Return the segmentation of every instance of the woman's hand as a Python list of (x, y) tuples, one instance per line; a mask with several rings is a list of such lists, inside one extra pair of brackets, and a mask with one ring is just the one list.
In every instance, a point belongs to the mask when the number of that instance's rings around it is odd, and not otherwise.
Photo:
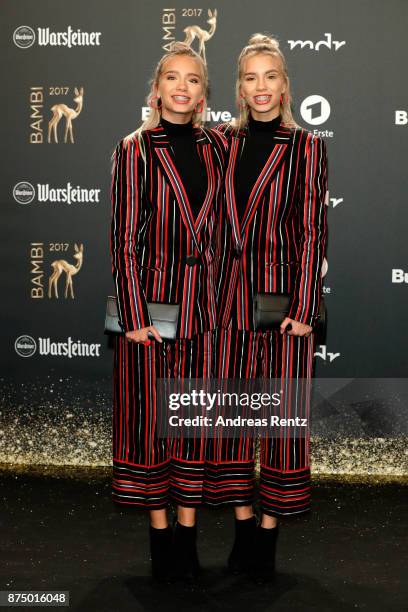
[(162, 343), (163, 341), (159, 333), (154, 325), (136, 330), (126, 332), (125, 336), (129, 342), (133, 342), (140, 343), (149, 346), (150, 344), (150, 339), (148, 333), (150, 332), (158, 342)]
[(291, 330), (286, 332), (289, 335), (309, 337), (314, 328), (306, 324), (301, 323), (295, 320), (286, 317), (282, 322), (280, 326), (280, 331), (282, 335), (284, 333), (287, 326), (290, 323), (292, 326)]

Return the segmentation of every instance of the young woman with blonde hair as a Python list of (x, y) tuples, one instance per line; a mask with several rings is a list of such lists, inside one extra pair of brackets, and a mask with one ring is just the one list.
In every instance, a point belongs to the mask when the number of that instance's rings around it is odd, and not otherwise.
[[(215, 354), (215, 376), (221, 378), (248, 378), (279, 379), (282, 389), (290, 381), (296, 391), (282, 402), (279, 416), (308, 417), (309, 395), (300, 379), (308, 381), (314, 374), (315, 324), (318, 320), (322, 288), (321, 274), (326, 238), (327, 159), (325, 141), (298, 126), (292, 117), (290, 83), (286, 63), (277, 39), (256, 33), (239, 55), (236, 95), (240, 112), (236, 121), (216, 127), (228, 139), (229, 155), (225, 176), (225, 208), (222, 219), (220, 245), (221, 267), (219, 301), (219, 324)], [(261, 519), (259, 527), (253, 513), (255, 457), (253, 439), (222, 439), (214, 447), (212, 470), (211, 503), (215, 506), (227, 503), (235, 507), (235, 542), (227, 563), (233, 573), (248, 571), (261, 581), (273, 579), (275, 567), (275, 551), (280, 517), (296, 516), (310, 509), (309, 433), (298, 436), (283, 427), (279, 434), (271, 432), (260, 440), (260, 467), (259, 496)], [(256, 295), (288, 294), (289, 298), (287, 316), (282, 316), (279, 328), (259, 329), (253, 312)]]
[[(201, 57), (183, 43), (175, 43), (158, 63), (151, 85), (148, 101), (151, 111), (149, 118), (134, 132), (119, 142), (114, 153), (112, 188), (111, 256), (120, 323), (124, 333), (114, 338), (113, 501), (150, 512), (150, 538), (153, 578), (168, 580), (173, 569), (181, 578), (195, 578), (199, 570), (196, 542), (195, 509), (202, 501), (205, 456), (203, 440), (164, 439), (157, 436), (157, 378), (207, 378), (211, 375), (213, 336), (216, 324), (214, 238), (226, 146), (226, 141), (217, 131), (202, 128), (208, 92), (207, 68)], [(158, 304), (180, 305), (176, 340), (163, 340), (153, 323), (149, 307)], [(174, 532), (174, 550), (172, 546), (173, 533), (167, 519), (167, 509), (170, 502), (177, 505), (178, 514)]]

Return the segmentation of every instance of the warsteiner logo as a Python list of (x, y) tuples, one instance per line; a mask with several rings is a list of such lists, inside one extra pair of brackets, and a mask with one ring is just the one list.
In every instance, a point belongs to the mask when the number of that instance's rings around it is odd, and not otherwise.
[(14, 347), (17, 354), (22, 357), (30, 357), (36, 352), (37, 348), (37, 344), (33, 337), (28, 335), (21, 335), (15, 340)]
[(73, 204), (98, 203), (100, 200), (100, 195), (101, 189), (91, 188), (85, 188), (78, 185), (74, 186), (69, 182), (63, 187), (53, 187), (46, 183), (37, 183), (37, 190), (33, 185), (27, 181), (21, 181), (14, 186), (13, 191), (13, 197), (17, 203), (24, 205), (30, 204), (36, 198), (38, 203), (62, 203), (70, 205)]
[(93, 32), (86, 32), (79, 29), (74, 29), (69, 25), (66, 30), (57, 32), (53, 31), (48, 27), (44, 28), (37, 28), (37, 38), (34, 30), (29, 26), (20, 26), (16, 28), (13, 34), (13, 41), (16, 46), (22, 49), (26, 49), (32, 46), (37, 41), (38, 46), (62, 46), (70, 48), (77, 46), (100, 46), (100, 42), (101, 32), (91, 31)]
[(48, 337), (39, 337), (37, 342), (32, 336), (26, 335), (21, 335), (15, 341), (14, 346), (16, 353), (21, 357), (31, 357), (37, 354), (41, 356), (56, 357), (66, 357), (70, 359), (77, 357), (100, 357), (100, 343), (90, 343), (79, 340), (73, 340), (71, 336), (64, 341), (53, 341)]

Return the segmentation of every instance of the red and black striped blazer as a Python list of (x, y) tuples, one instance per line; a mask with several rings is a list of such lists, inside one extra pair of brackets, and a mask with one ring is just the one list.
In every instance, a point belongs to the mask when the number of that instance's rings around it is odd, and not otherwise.
[(247, 136), (247, 127), (237, 133), (227, 124), (218, 125), (216, 129), (228, 139), (229, 157), (225, 174), (225, 194), (219, 239), (220, 269), (218, 306), (220, 327), (254, 330), (253, 300), (255, 293), (289, 293), (291, 297), (289, 317), (300, 322), (313, 326), (317, 318), (322, 290), (321, 272), (327, 235), (326, 208), (325, 203), (328, 199), (326, 146), (324, 140), (301, 128), (288, 128), (281, 123), (276, 133), (271, 153), (251, 191), (243, 217), (238, 219), (235, 199), (234, 180), (238, 160), (244, 149)]
[(173, 152), (164, 128), (160, 126), (142, 133), (141, 144), (135, 136), (127, 143), (122, 139), (115, 148), (111, 189), (112, 215), (110, 242), (112, 269), (117, 296), (119, 317), (123, 331), (137, 330), (152, 324), (148, 309), (147, 302), (176, 303), (181, 305), (178, 338), (190, 338), (195, 334), (216, 328), (215, 265), (215, 230), (222, 193), (222, 182), (226, 153), (226, 141), (220, 133), (212, 129), (194, 128), (193, 132), (199, 156), (207, 171), (207, 191), (203, 195), (203, 203), (197, 218), (193, 216), (186, 191), (177, 169)]

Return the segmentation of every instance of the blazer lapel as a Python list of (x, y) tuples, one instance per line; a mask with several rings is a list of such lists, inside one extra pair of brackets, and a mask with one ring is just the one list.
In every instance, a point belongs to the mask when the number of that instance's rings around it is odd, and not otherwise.
[(274, 177), (291, 147), (290, 146), (293, 141), (293, 138), (291, 130), (280, 125), (274, 137), (274, 146), (269, 156), (260, 173), (256, 182), (251, 191), (241, 223), (241, 233), (244, 234), (245, 230), (251, 221), (253, 217), (267, 185)]
[(248, 132), (247, 128), (242, 129), (237, 135), (232, 137), (231, 142), (229, 161), (226, 173), (226, 192), (227, 208), (233, 230), (233, 234), (236, 246), (242, 248), (243, 244), (245, 231), (253, 217), (267, 185), (273, 178), (278, 170), (291, 147), (290, 146), (293, 141), (292, 131), (281, 124), (275, 135), (273, 148), (250, 194), (242, 220), (238, 218), (236, 202), (234, 180), (235, 172), (239, 171), (237, 167), (237, 162), (243, 153)]
[(169, 139), (163, 127), (160, 125), (152, 131), (152, 141), (156, 155), (173, 191), (178, 203), (183, 222), (189, 232), (194, 243), (198, 251), (200, 252), (198, 237), (195, 230), (195, 226), (187, 194), (183, 183), (175, 165), (175, 160), (173, 151), (170, 145)]
[(207, 178), (207, 189), (203, 204), (196, 219), (194, 219), (186, 189), (181, 177), (177, 169), (174, 153), (167, 135), (163, 127), (160, 125), (152, 131), (152, 143), (160, 164), (166, 175), (173, 191), (179, 206), (182, 219), (191, 236), (198, 251), (201, 252), (198, 234), (210, 209), (213, 198), (215, 186), (214, 166), (212, 162), (211, 147), (210, 141), (204, 130), (198, 128), (194, 128), (194, 135), (199, 156), (205, 167)]
[(230, 144), (230, 152), (225, 177), (225, 193), (226, 197), (227, 213), (230, 219), (235, 246), (237, 247), (241, 246), (242, 241), (241, 236), (240, 225), (238, 217), (235, 196), (234, 179), (237, 160), (242, 150), (244, 140), (238, 136), (232, 136)]
[(205, 168), (207, 179), (207, 192), (203, 204), (195, 221), (195, 228), (198, 235), (208, 214), (212, 204), (216, 185), (216, 168), (214, 164), (211, 142), (204, 129), (196, 128), (195, 131), (196, 144), (199, 157)]

